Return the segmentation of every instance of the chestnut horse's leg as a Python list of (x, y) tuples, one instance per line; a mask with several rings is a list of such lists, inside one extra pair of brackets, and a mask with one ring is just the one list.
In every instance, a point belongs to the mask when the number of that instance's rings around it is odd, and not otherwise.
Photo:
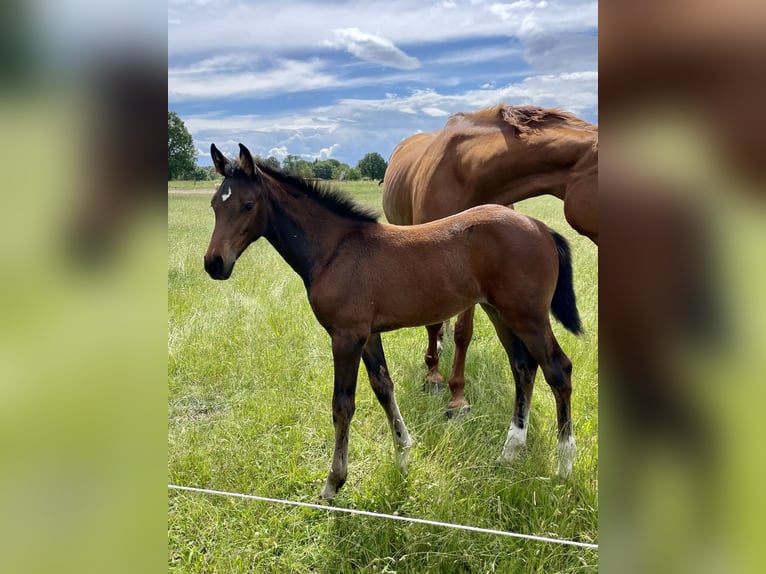
[(491, 306), (483, 305), (508, 356), (515, 383), (515, 405), (512, 419), (504, 446), (499, 459), (511, 462), (526, 444), (530, 409), (538, 365), (520, 338), (515, 335)]
[(471, 306), (459, 315), (455, 325), (454, 336), (455, 347), (452, 371), (449, 381), (449, 386), (451, 394), (451, 399), (448, 404), (447, 417), (457, 416), (462, 410), (468, 408), (468, 403), (465, 398), (464, 394), (465, 378), (464, 380), (465, 361), (467, 350), (472, 338), (475, 306)]
[(394, 386), (389, 373), (379, 333), (373, 333), (363, 350), (362, 356), (369, 378), (371, 386), (378, 400), (384, 409), (390, 426), (397, 454), (398, 463), (402, 472), (406, 472), (407, 461), (411, 445), (411, 440), (397, 405), (394, 393)]
[(328, 474), (326, 483), (320, 495), (324, 499), (332, 499), (345, 482), (347, 475), (349, 428), (355, 409), (355, 395), (358, 371), (364, 340), (356, 337), (351, 334), (334, 335), (332, 337), (332, 347), (334, 366), (334, 386), (332, 403), (333, 419), (335, 431), (335, 446), (331, 469)]
[(424, 383), (423, 390), (429, 392), (440, 392), (444, 387), (444, 380), (438, 369), (440, 348), (443, 335), (442, 323), (437, 323), (426, 327), (428, 334), (428, 345), (425, 356), (425, 361), (428, 368)]

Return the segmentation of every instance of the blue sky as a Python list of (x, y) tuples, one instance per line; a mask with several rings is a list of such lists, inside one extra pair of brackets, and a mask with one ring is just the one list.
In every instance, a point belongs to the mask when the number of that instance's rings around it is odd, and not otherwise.
[(353, 166), (367, 152), (377, 152), (387, 159), (397, 143), (411, 134), (442, 128), (451, 113), (474, 110), (499, 103), (563, 108), (597, 124), (597, 2), (557, 0), (503, 2), (478, 0), (388, 1), (304, 1), (168, 0), (168, 109), (178, 112), (194, 139), (200, 165), (210, 165), (209, 146), (212, 141), (229, 156), (235, 156), (239, 141), (260, 156), (296, 154), (310, 160), (332, 157)]

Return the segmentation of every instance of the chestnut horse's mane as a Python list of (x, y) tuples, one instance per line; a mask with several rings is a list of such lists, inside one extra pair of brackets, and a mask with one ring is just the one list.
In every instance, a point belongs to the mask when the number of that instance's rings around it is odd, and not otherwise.
[(546, 128), (557, 127), (590, 131), (598, 131), (598, 126), (584, 121), (570, 113), (559, 109), (548, 109), (535, 106), (513, 106), (501, 104), (474, 112), (465, 112), (457, 113), (452, 117), (462, 117), (477, 122), (489, 120), (494, 121), (501, 120), (513, 127), (517, 133), (528, 133)]

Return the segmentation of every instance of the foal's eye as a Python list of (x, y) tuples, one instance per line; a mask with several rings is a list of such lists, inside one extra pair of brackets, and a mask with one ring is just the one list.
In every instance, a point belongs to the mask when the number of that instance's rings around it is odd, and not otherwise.
[(254, 203), (252, 202), (246, 202), (243, 208), (244, 213), (245, 212), (251, 212), (254, 207)]

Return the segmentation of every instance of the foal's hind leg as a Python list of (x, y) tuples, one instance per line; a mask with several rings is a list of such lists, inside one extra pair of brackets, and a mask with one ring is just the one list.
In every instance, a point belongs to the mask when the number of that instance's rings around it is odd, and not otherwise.
[(363, 351), (362, 357), (367, 370), (371, 386), (378, 400), (383, 407), (389, 423), (397, 453), (397, 457), (400, 469), (405, 473), (408, 456), (411, 446), (411, 440), (399, 410), (395, 399), (393, 382), (390, 377), (385, 358), (380, 335), (376, 333), (371, 335)]
[(508, 356), (515, 383), (515, 405), (512, 419), (501, 455), (499, 460), (512, 461), (526, 444), (530, 408), (538, 365), (527, 349), (522, 340), (516, 336), (500, 317), (494, 308), (485, 305), (483, 306), (494, 326), (500, 340)]
[[(518, 320), (514, 328), (516, 335), (524, 345), (512, 344), (511, 350), (512, 354), (524, 347), (529, 352), (525, 362), (528, 370), (536, 361), (539, 365), (556, 399), (558, 428), (558, 475), (565, 479), (571, 474), (575, 453), (575, 443), (572, 430), (570, 399), (572, 387), (571, 382), (572, 363), (557, 343), (546, 314), (536, 319), (528, 318), (524, 320)], [(501, 318), (500, 312), (490, 308), (488, 312), (502, 341), (508, 324)], [(513, 432), (518, 419), (513, 422), (509, 431), (509, 440)], [(528, 389), (530, 400), (534, 378), (532, 377)], [(517, 432), (522, 441), (526, 439), (526, 425), (523, 434)], [(518, 395), (515, 415), (519, 412)], [(508, 352), (507, 343), (503, 341), (504, 346)], [(511, 359), (512, 365), (517, 361)], [(530, 408), (527, 402), (526, 409)]]
[(550, 323), (546, 321), (545, 327), (523, 336), (523, 340), (530, 352), (538, 362), (553, 393), (556, 401), (558, 426), (558, 475), (563, 478), (567, 478), (571, 473), (576, 449), (573, 434), (570, 405), (572, 388), (571, 380), (572, 364), (570, 360), (560, 347), (550, 327)]

